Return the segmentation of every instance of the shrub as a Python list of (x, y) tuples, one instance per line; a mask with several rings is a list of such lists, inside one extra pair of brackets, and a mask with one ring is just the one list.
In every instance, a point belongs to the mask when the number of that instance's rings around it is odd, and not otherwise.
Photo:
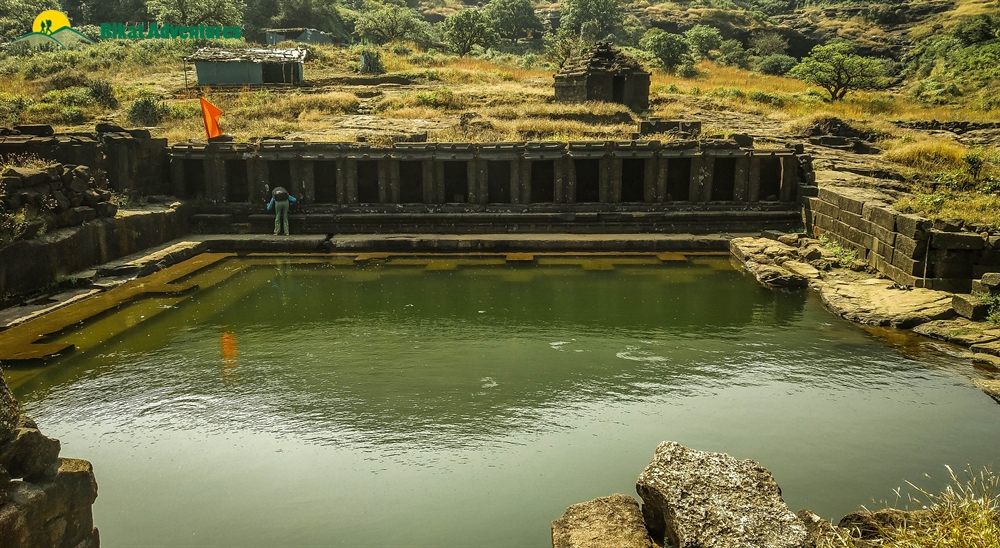
[(713, 27), (705, 25), (696, 25), (683, 33), (688, 42), (693, 53), (705, 57), (709, 56), (710, 51), (718, 49), (722, 43), (722, 38), (719, 30)]
[(757, 103), (769, 104), (776, 107), (780, 107), (784, 106), (785, 102), (781, 96), (758, 90), (751, 90), (747, 95), (748, 99)]
[(11, 95), (0, 93), (0, 124), (13, 124), (17, 123), (21, 114), (34, 102), (32, 99), (22, 95)]
[(62, 108), (61, 114), (63, 121), (68, 124), (82, 124), (85, 120), (84, 112), (79, 107), (73, 106)]
[(680, 35), (667, 33), (659, 29), (654, 28), (649, 30), (644, 34), (639, 43), (641, 49), (650, 53), (660, 60), (666, 70), (670, 70), (683, 62), (689, 50), (689, 46), (686, 40)]
[(77, 69), (68, 68), (59, 71), (42, 81), (43, 88), (47, 90), (60, 90), (72, 87), (83, 87), (89, 85), (90, 81), (86, 74)]
[(750, 57), (749, 52), (744, 49), (742, 43), (737, 40), (724, 40), (719, 47), (720, 54), (717, 61), (725, 65), (741, 68), (749, 68), (750, 64)]
[(169, 110), (164, 103), (157, 98), (151, 97), (142, 97), (133, 102), (128, 111), (128, 121), (133, 124), (150, 127), (158, 125), (161, 121), (169, 112)]
[(698, 69), (694, 65), (692, 61), (688, 60), (677, 67), (675, 71), (675, 75), (680, 78), (684, 78), (687, 79), (696, 77), (699, 73)]
[(108, 109), (114, 109), (118, 107), (118, 102), (115, 96), (112, 85), (106, 80), (97, 80), (90, 83), (88, 90), (91, 96), (96, 103)]
[(767, 56), (758, 58), (755, 64), (755, 69), (761, 73), (771, 75), (784, 75), (793, 68), (797, 64), (797, 60), (793, 57), (783, 54), (772, 54)]
[(94, 100), (87, 88), (72, 88), (70, 89), (49, 91), (42, 96), (42, 102), (59, 104), (67, 106), (85, 106), (93, 104)]

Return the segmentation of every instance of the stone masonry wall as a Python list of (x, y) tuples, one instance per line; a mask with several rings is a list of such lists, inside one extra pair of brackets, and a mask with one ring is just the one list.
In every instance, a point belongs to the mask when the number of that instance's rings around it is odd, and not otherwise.
[(971, 291), (973, 278), (981, 278), (983, 273), (1000, 271), (1000, 231), (985, 225), (964, 224), (959, 221), (934, 221), (915, 215), (899, 213), (891, 207), (888, 197), (876, 191), (843, 187), (821, 187), (818, 196), (804, 199), (804, 214), (807, 231), (817, 237), (824, 236), (843, 247), (855, 250), (861, 260), (902, 285), (965, 293)]
[(34, 421), (18, 412), (17, 405), (0, 372), (0, 548), (50, 547), (57, 548), (97, 548), (99, 544), (99, 532), (93, 525), (92, 506), (97, 496), (97, 486), (91, 464), (86, 461), (59, 457), (60, 441), (43, 436)]
[(190, 209), (185, 205), (175, 207), (164, 207), (158, 210), (130, 211), (113, 218), (100, 218), (76, 227), (60, 229), (26, 240), (20, 240), (0, 250), (0, 295), (9, 294), (18, 295), (41, 289), (55, 282), (61, 276), (126, 256), (180, 237), (189, 232)]

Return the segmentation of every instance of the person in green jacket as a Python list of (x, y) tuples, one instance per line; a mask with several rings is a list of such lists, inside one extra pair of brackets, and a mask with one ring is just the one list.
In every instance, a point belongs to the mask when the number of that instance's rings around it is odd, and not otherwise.
[(272, 197), (267, 207), (268, 212), (273, 208), (276, 212), (274, 230), (274, 235), (278, 235), (281, 231), (282, 223), (285, 236), (290, 234), (289, 230), (288, 215), (289, 207), (290, 203), (296, 202), (296, 198), (290, 195), (284, 187), (278, 186), (272, 192)]

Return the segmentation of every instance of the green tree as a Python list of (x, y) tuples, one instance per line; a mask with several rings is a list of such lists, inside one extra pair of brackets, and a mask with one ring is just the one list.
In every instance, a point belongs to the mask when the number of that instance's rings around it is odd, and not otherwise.
[(988, 14), (979, 14), (981, 15), (963, 17), (953, 29), (951, 34), (962, 42), (964, 46), (970, 46), (991, 40), (997, 36), (997, 33), (1000, 28), (1000, 21), (996, 20)]
[(763, 57), (778, 54), (786, 54), (789, 44), (780, 34), (773, 32), (765, 32), (756, 35), (751, 40), (751, 45), (756, 55)]
[(526, 36), (529, 31), (543, 31), (543, 24), (540, 18), (535, 14), (533, 5), (530, 0), (491, 0), (483, 10), (483, 14), (487, 19), (494, 30), (501, 38), (515, 42), (520, 38)]
[(684, 32), (684, 36), (690, 45), (692, 52), (704, 58), (709, 56), (710, 51), (718, 49), (721, 45), (722, 41), (722, 37), (718, 29), (705, 25), (697, 25)]
[(854, 53), (854, 47), (848, 42), (837, 41), (826, 45), (815, 46), (807, 57), (789, 71), (789, 75), (819, 86), (828, 91), (833, 101), (841, 100), (850, 90), (877, 89), (884, 85), (884, 66), (879, 60), (860, 56)]
[(205, 24), (210, 25), (242, 26), (245, 5), (243, 0), (147, 0), (147, 10), (158, 22), (189, 26)]
[(330, 33), (340, 42), (345, 43), (349, 41), (349, 34), (335, 2), (331, 0), (250, 0), (244, 16), (245, 35), (262, 41), (264, 37), (263, 28), (313, 28)]
[(564, 26), (573, 31), (578, 33), (584, 23), (590, 22), (594, 24), (592, 32), (600, 39), (612, 34), (617, 30), (621, 28), (625, 20), (626, 11), (623, 6), (622, 0), (565, 0), (560, 23), (560, 30)]
[(562, 68), (568, 60), (578, 55), (583, 51), (585, 44), (578, 33), (573, 31), (567, 27), (560, 26), (557, 32), (553, 33), (548, 33), (543, 37), (545, 45), (546, 57), (560, 68)]
[(355, 21), (355, 34), (362, 39), (381, 44), (386, 42), (422, 38), (424, 34), (421, 23), (416, 13), (411, 9), (402, 6), (390, 4), (366, 11)]
[(725, 65), (737, 67), (746, 69), (750, 67), (750, 56), (748, 51), (744, 49), (742, 43), (734, 39), (732, 40), (725, 40), (720, 44), (719, 49), (720, 54), (717, 61)]
[(763, 74), (776, 75), (783, 75), (789, 72), (798, 62), (795, 58), (784, 54), (773, 54), (766, 56), (757, 58), (754, 65), (755, 70)]
[(482, 12), (478, 9), (473, 8), (459, 11), (446, 18), (442, 24), (444, 40), (456, 53), (463, 56), (469, 53), (475, 45), (488, 47), (497, 43), (499, 38)]
[(640, 48), (651, 53), (661, 61), (664, 67), (668, 71), (683, 63), (689, 51), (689, 44), (683, 37), (677, 34), (668, 33), (660, 29), (654, 28), (647, 30), (640, 41)]

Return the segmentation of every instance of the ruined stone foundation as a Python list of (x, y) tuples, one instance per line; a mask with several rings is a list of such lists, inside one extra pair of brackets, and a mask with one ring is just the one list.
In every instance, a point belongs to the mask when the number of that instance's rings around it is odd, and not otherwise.
[(97, 548), (99, 544), (99, 532), (93, 525), (92, 506), (97, 496), (97, 485), (90, 462), (76, 459), (59, 458), (60, 441), (42, 435), (34, 421), (18, 412), (17, 404), (0, 373), (0, 548)]

